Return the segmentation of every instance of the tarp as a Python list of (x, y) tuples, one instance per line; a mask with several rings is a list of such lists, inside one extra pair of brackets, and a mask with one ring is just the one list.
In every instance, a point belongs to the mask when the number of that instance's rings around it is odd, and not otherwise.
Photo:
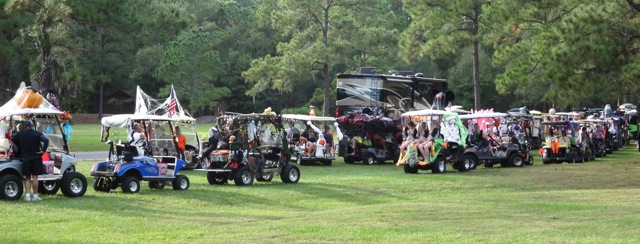
[[(57, 115), (62, 114), (62, 112), (36, 92), (25, 86), (25, 82), (22, 82), (16, 93), (12, 99), (11, 99), (0, 108), (0, 117), (4, 117), (14, 115), (26, 115), (30, 114), (37, 115)], [(31, 97), (35, 99), (29, 99), (28, 96), (33, 96)]]
[(138, 121), (142, 120), (155, 121), (175, 121), (174, 119), (163, 116), (156, 115), (138, 114), (120, 114), (118, 115), (114, 115), (101, 118), (101, 124), (106, 127), (120, 127), (127, 128), (131, 123), (131, 121)]

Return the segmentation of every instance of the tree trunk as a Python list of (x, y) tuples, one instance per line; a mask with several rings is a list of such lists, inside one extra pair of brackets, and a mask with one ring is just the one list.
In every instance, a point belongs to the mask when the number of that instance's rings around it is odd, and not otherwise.
[(329, 74), (329, 65), (326, 63), (324, 63), (323, 66), (322, 74), (323, 78), (323, 89), (324, 87), (322, 115), (325, 116), (329, 116), (329, 112), (331, 100), (331, 78)]
[(50, 36), (47, 29), (50, 25), (50, 20), (46, 20), (42, 22), (41, 31), (42, 37), (40, 40), (42, 60), (40, 72), (35, 75), (34, 80), (38, 82), (38, 86), (33, 88), (44, 93), (43, 96), (50, 91), (54, 91), (55, 85), (53, 79), (52, 71), (53, 67), (52, 44)]
[(480, 80), (479, 55), (478, 51), (479, 45), (478, 41), (474, 41), (473, 44), (473, 72), (474, 94), (474, 108), (476, 111), (480, 109), (481, 109), (480, 85)]
[(11, 88), (10, 82), (11, 64), (10, 60), (6, 57), (2, 56), (0, 56), (0, 86), (2, 89), (0, 92), (0, 104), (4, 104), (7, 101), (13, 96), (14, 92)]

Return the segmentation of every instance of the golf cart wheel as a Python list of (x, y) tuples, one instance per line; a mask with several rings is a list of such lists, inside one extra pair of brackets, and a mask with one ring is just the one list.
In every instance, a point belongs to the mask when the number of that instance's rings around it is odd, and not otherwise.
[(76, 172), (75, 166), (72, 165), (68, 167), (65, 171), (65, 173), (70, 172)]
[(106, 181), (106, 178), (94, 178), (93, 185), (94, 190), (100, 192), (109, 192), (111, 189), (108, 184), (105, 184), (101, 185), (101, 181)]
[(300, 179), (300, 171), (298, 167), (294, 165), (288, 164), (283, 167), (281, 173), (280, 171), (281, 180), (285, 183), (297, 183)]
[(478, 160), (473, 155), (467, 154), (466, 156), (465, 154), (463, 160), (466, 161), (468, 161), (469, 166), (469, 170), (472, 170), (476, 168), (478, 163)]
[(322, 164), (326, 166), (331, 166), (332, 164), (332, 160), (328, 159), (324, 159), (326, 160), (322, 161)]
[(11, 174), (7, 174), (0, 177), (0, 186), (2, 187), (2, 191), (0, 191), (0, 199), (7, 200), (18, 200), (22, 196), (23, 192), (23, 185), (22, 180), (19, 176)]
[(257, 172), (256, 170), (256, 180), (262, 182), (271, 182), (273, 178), (273, 173), (261, 173), (259, 169)]
[(461, 172), (468, 171), (470, 170), (470, 165), (469, 161), (465, 160), (462, 160), (462, 161), (454, 163), (454, 168)]
[(364, 157), (363, 162), (363, 163), (368, 165), (372, 165), (376, 163), (375, 157), (373, 155), (369, 154), (368, 154)]
[(196, 167), (198, 169), (206, 169), (210, 166), (209, 165), (205, 159), (203, 158), (201, 158), (198, 163)]
[(519, 154), (515, 153), (510, 156), (509, 161), (510, 165), (508, 166), (516, 167), (520, 167), (524, 166), (524, 159)]
[(446, 170), (446, 164), (444, 159), (442, 156), (438, 156), (432, 163), (431, 167), (432, 173), (444, 173)]
[(59, 182), (57, 181), (41, 181), (43, 182), (39, 182), (38, 191), (38, 193), (49, 195), (53, 195), (57, 193), (60, 187)]
[(414, 174), (418, 173), (419, 168), (418, 170), (417, 164), (416, 166), (415, 164), (413, 167), (408, 164), (404, 164), (404, 172), (407, 173)]
[(241, 186), (252, 185), (254, 180), (253, 175), (250, 170), (248, 166), (243, 166), (234, 172), (234, 181), (236, 185)]
[(207, 172), (207, 180), (210, 185), (221, 185), (226, 184), (228, 180), (226, 174), (223, 173)]
[(189, 188), (190, 184), (188, 177), (184, 175), (177, 175), (175, 179), (172, 182), (172, 186), (174, 190), (186, 190)]
[(296, 157), (296, 164), (301, 165), (303, 164), (302, 155), (303, 154), (298, 154)]
[(355, 161), (352, 157), (346, 156), (344, 158), (344, 162), (347, 164), (353, 164)]
[(140, 188), (140, 183), (138, 179), (134, 176), (126, 176), (122, 182), (122, 191), (125, 193), (135, 193), (139, 192)]
[(88, 187), (87, 181), (84, 175), (80, 173), (76, 172), (69, 172), (64, 174), (61, 180), (61, 184), (60, 185), (62, 193), (67, 197), (79, 197), (85, 194)]
[(165, 185), (164, 181), (157, 180), (153, 180), (148, 182), (148, 185), (150, 189), (164, 189)]
[(528, 157), (528, 162), (527, 160), (526, 165), (534, 165), (534, 157), (530, 155)]

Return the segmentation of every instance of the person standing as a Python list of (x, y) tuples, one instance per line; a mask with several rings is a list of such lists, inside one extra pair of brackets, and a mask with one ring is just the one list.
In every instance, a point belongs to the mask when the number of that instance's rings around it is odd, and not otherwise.
[(309, 115), (312, 116), (316, 116), (316, 113), (313, 105), (310, 105), (309, 109), (310, 107), (310, 110)]
[(186, 151), (186, 138), (182, 133), (180, 127), (176, 126), (175, 129), (175, 137), (177, 145), (179, 152), (180, 157), (183, 159), (185, 158), (184, 152)]
[[(26, 128), (13, 136), (12, 141), (16, 145), (21, 156), (20, 159), (23, 165), (22, 173), (25, 178), (25, 186), (26, 190), (25, 201), (38, 201), (42, 200), (38, 195), (38, 175), (43, 174), (43, 167), (42, 156), (48, 148), (49, 140), (44, 134), (33, 129), (33, 124), (29, 119), (21, 124)], [(33, 190), (33, 196), (31, 196), (31, 190)]]

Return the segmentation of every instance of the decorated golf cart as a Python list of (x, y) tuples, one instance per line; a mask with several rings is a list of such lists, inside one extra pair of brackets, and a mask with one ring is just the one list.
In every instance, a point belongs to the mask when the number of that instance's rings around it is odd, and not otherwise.
[(469, 145), (466, 148), (464, 153), (466, 158), (473, 161), (476, 165), (481, 164), (489, 168), (499, 163), (502, 167), (521, 167), (525, 165), (534, 165), (534, 159), (529, 150), (528, 141), (526, 138), (526, 123), (518, 120), (519, 116), (510, 115), (507, 113), (498, 113), (489, 110), (485, 111), (479, 111), (473, 114), (460, 116), (461, 120), (466, 121), (470, 129)]
[(93, 165), (90, 175), (94, 177), (93, 189), (100, 192), (108, 192), (121, 186), (123, 193), (137, 193), (141, 188), (141, 181), (148, 181), (150, 189), (162, 189), (167, 185), (171, 185), (174, 190), (187, 190), (190, 184), (187, 176), (178, 173), (187, 167), (186, 162), (179, 156), (169, 151), (177, 151), (178, 147), (175, 138), (175, 120), (165, 116), (138, 114), (123, 114), (101, 118), (102, 127), (101, 140), (108, 145), (108, 151), (107, 160)]
[(287, 163), (291, 152), (288, 148), (289, 144), (286, 139), (286, 133), (282, 124), (282, 117), (266, 110), (264, 114), (235, 114), (219, 116), (216, 129), (217, 146), (203, 157), (205, 168), (195, 170), (207, 172), (207, 179), (209, 184), (214, 185), (226, 184), (229, 180), (233, 180), (235, 184), (241, 186), (254, 184), (254, 179), (258, 181), (269, 182), (278, 174), (284, 183), (297, 183), (300, 178), (300, 170), (296, 165)]
[(582, 163), (588, 161), (593, 158), (592, 153), (593, 151), (588, 149), (584, 144), (585, 142), (579, 144), (577, 138), (579, 135), (580, 126), (581, 122), (570, 120), (566, 120), (562, 121), (549, 121), (541, 122), (545, 130), (545, 145), (538, 151), (542, 156), (542, 160), (543, 164), (558, 163), (566, 162), (573, 163)]
[[(288, 139), (291, 152), (291, 160), (295, 160), (298, 165), (318, 161), (325, 165), (331, 165), (335, 158), (333, 135), (330, 131), (323, 131), (315, 125), (322, 123), (330, 127), (327, 123), (332, 124), (337, 120), (333, 117), (315, 116), (293, 114), (283, 114), (282, 116), (283, 122), (288, 123), (290, 127), (291, 135), (287, 134)], [(301, 124), (302, 128), (307, 127), (306, 132), (295, 128), (296, 124)], [(339, 138), (343, 137), (342, 136), (340, 128), (336, 126), (335, 128)], [(307, 138), (311, 134), (311, 138)], [(301, 132), (296, 134), (295, 132)]]
[[(405, 173), (416, 173), (420, 170), (430, 170), (434, 173), (444, 173), (446, 170), (446, 164), (451, 164), (453, 168), (459, 171), (467, 171), (475, 168), (475, 161), (464, 156), (464, 153), (466, 145), (467, 129), (462, 123), (457, 113), (440, 110), (425, 109), (416, 111), (407, 112), (401, 115), (404, 121), (413, 121), (404, 123), (419, 123), (417, 129), (428, 134), (430, 130), (432, 143), (430, 147), (423, 149), (428, 155), (421, 153), (418, 147), (421, 143), (425, 143), (430, 139), (425, 136), (423, 142), (418, 138), (413, 138), (405, 141), (406, 145), (406, 152), (402, 152), (396, 165), (403, 165)], [(419, 129), (421, 125), (423, 128)]]
[(398, 149), (399, 137), (399, 127), (395, 121), (388, 117), (384, 116), (380, 108), (371, 108), (367, 107), (360, 111), (352, 111), (338, 118), (338, 126), (343, 136), (339, 139), (338, 146), (338, 156), (344, 157), (344, 163), (351, 164), (357, 161), (361, 161), (365, 164), (370, 165), (377, 163), (383, 163), (388, 160), (392, 160), (396, 163), (399, 153)]
[[(174, 126), (179, 127), (181, 132), (187, 140), (185, 146), (185, 151), (181, 153), (177, 152), (171, 143), (165, 143), (161, 142), (154, 147), (154, 155), (162, 155), (181, 156), (187, 165), (186, 169), (200, 168), (199, 160), (198, 156), (202, 150), (203, 146), (197, 132), (196, 120), (182, 107), (172, 84), (169, 97), (163, 100), (156, 99), (148, 95), (138, 86), (136, 94), (136, 102), (134, 114), (141, 115), (154, 115), (166, 117), (171, 119)], [(154, 136), (152, 133), (150, 136)]]
[(79, 197), (85, 194), (87, 187), (87, 181), (84, 175), (76, 171), (77, 160), (70, 154), (68, 144), (70, 125), (66, 122), (72, 117), (67, 113), (61, 111), (29, 87), (25, 87), (24, 81), (13, 98), (0, 108), (0, 188), (0, 199), (9, 200), (17, 200), (23, 195), (22, 163), (19, 158), (17, 148), (11, 141), (11, 135), (21, 129), (21, 123), (28, 120), (32, 122), (35, 130), (42, 132), (49, 140), (49, 145), (47, 151), (43, 157), (44, 174), (38, 176), (38, 192), (42, 194), (55, 194), (60, 190), (66, 197)]

